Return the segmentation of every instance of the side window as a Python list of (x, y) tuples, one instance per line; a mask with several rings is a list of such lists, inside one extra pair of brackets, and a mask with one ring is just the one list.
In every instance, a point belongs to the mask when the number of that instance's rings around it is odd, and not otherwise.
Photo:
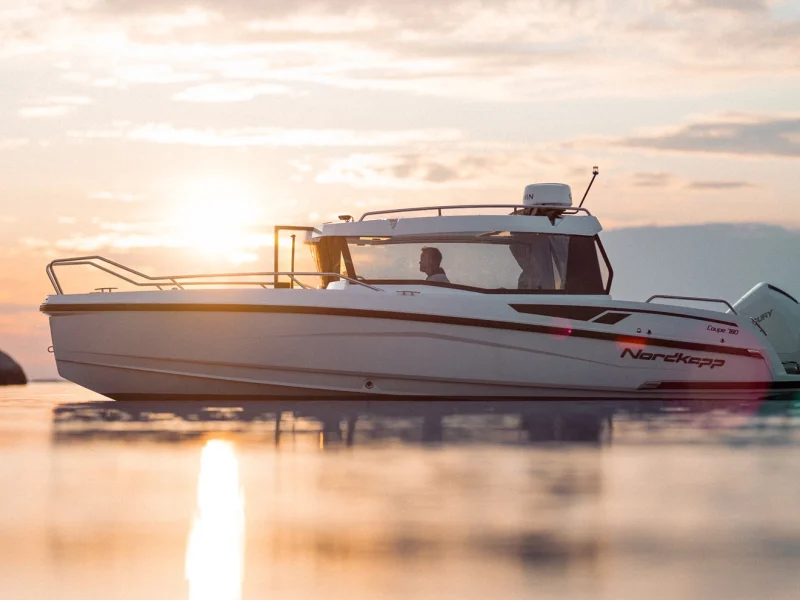
[(567, 273), (567, 279), (565, 289), (567, 294), (601, 294), (605, 292), (594, 238), (583, 236), (571, 236), (569, 244), (569, 251)]
[(598, 265), (599, 263), (600, 274), (603, 288), (608, 294), (610, 291), (610, 287), (613, 276), (613, 272), (611, 268), (601, 242), (600, 241), (598, 236), (594, 238)]

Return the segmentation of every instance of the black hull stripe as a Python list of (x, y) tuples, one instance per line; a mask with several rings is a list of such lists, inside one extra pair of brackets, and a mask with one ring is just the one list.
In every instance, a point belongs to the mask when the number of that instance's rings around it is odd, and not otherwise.
[(696, 390), (713, 391), (717, 390), (724, 391), (750, 390), (769, 391), (800, 392), (800, 378), (797, 382), (787, 381), (740, 382), (721, 382), (669, 381), (661, 382), (656, 386), (647, 389), (649, 390)]
[(556, 317), (577, 320), (589, 320), (603, 313), (630, 313), (649, 314), (687, 319), (719, 324), (740, 328), (738, 324), (734, 322), (673, 312), (655, 310), (612, 307), (577, 306), (530, 304), (509, 304), (515, 310), (522, 313)]
[(561, 337), (570, 337), (610, 341), (622, 344), (652, 346), (739, 356), (762, 359), (761, 354), (753, 354), (749, 349), (658, 338), (622, 335), (615, 333), (483, 319), (375, 310), (323, 307), (272, 305), (222, 304), (184, 304), (162, 303), (138, 304), (45, 304), (40, 307), (41, 312), (54, 316), (78, 313), (109, 312), (233, 312), (260, 313), (301, 314), (369, 318), (454, 325), (545, 334)]

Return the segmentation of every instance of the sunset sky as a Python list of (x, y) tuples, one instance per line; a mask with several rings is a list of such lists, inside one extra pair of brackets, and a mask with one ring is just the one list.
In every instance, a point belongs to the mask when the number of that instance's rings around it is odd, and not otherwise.
[(0, 348), (20, 360), (32, 376), (53, 376), (47, 320), (36, 308), (51, 290), (43, 269), (51, 258), (98, 252), (149, 272), (214, 268), (262, 270), (271, 268), (273, 223), (315, 224), (345, 213), (403, 205), (519, 201), (525, 184), (541, 181), (566, 182), (581, 195), (595, 163), (602, 172), (588, 204), (608, 229), (713, 223), (763, 223), (800, 230), (800, 0), (567, 0), (466, 2), (447, 0), (285, 2), (245, 0), (179, 2), (171, 0), (0, 0)]

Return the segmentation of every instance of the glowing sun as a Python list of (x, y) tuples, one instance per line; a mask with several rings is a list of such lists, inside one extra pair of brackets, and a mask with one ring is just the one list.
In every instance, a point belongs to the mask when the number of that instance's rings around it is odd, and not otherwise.
[(225, 256), (233, 262), (248, 262), (264, 233), (256, 230), (256, 226), (263, 221), (266, 210), (253, 199), (252, 193), (241, 182), (217, 178), (194, 180), (182, 186), (177, 198), (176, 209), (172, 218), (180, 245), (191, 247), (213, 256)]

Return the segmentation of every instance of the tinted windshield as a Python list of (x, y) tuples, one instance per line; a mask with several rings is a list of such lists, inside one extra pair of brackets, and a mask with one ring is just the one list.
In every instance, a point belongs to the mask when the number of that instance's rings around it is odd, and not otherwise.
[(464, 240), (418, 239), (413, 240), (349, 238), (348, 243), (354, 273), (370, 281), (423, 281), (430, 284), (462, 286), (492, 290), (519, 290), (535, 292), (603, 293), (604, 289), (593, 238), (544, 234), (496, 232), (484, 239), (469, 238)]

